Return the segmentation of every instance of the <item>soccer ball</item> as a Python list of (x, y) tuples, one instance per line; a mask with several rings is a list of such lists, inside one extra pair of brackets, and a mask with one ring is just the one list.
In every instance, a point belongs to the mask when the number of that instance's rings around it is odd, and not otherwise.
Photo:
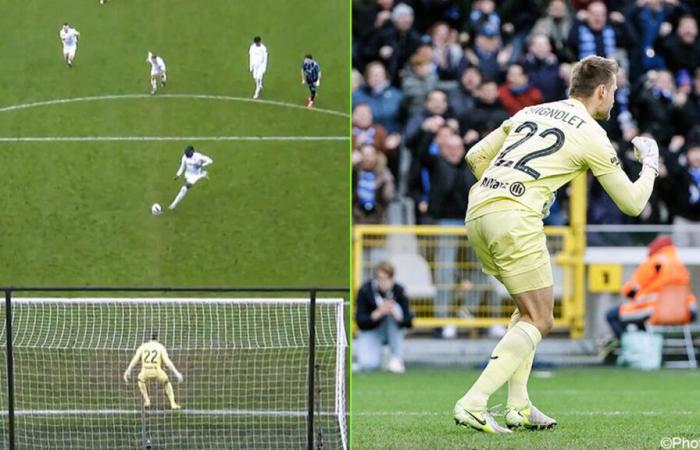
[(156, 203), (154, 203), (151, 208), (151, 211), (153, 215), (157, 215), (161, 214), (162, 210), (160, 204)]

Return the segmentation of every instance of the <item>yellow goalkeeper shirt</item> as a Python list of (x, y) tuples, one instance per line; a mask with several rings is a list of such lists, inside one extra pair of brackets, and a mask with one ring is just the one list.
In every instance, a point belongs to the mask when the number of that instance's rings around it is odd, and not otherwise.
[(138, 359), (141, 363), (142, 370), (151, 370), (162, 369), (162, 365), (165, 364), (168, 368), (173, 367), (173, 365), (164, 346), (157, 341), (153, 340), (142, 344), (136, 351), (133, 362)]
[(474, 219), (490, 212), (513, 208), (515, 202), (524, 209), (544, 214), (554, 193), (560, 187), (588, 169), (597, 177), (604, 177), (600, 181), (624, 213), (635, 215), (640, 213), (651, 192), (656, 173), (652, 168), (644, 167), (638, 181), (632, 184), (622, 170), (619, 159), (604, 130), (590, 115), (583, 104), (574, 98), (524, 108), (471, 148), (465, 158), (479, 181), (470, 189), (467, 216), (466, 220)]

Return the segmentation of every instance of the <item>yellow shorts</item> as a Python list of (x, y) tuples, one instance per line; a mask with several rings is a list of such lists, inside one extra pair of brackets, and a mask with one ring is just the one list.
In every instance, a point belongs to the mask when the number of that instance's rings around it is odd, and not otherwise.
[(474, 249), (482, 265), (482, 270), (486, 273), (494, 276), (505, 285), (511, 295), (552, 286), (553, 282), (550, 257), (547, 247), (541, 216), (531, 211), (509, 209), (502, 211), (492, 212), (468, 221), (466, 225), (470, 244)]
[(138, 381), (144, 383), (153, 380), (157, 381), (162, 384), (169, 382), (169, 379), (166, 373), (161, 369), (142, 369), (138, 376)]

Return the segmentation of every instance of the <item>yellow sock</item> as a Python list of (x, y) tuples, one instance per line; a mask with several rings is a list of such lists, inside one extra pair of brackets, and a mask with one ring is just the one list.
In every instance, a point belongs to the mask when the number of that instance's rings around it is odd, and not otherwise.
[(143, 398), (144, 402), (146, 405), (150, 404), (150, 399), (147, 390), (146, 384), (140, 381), (138, 381), (138, 387), (140, 391)]
[(507, 327), (507, 330), (509, 330), (520, 320), (521, 316), (519, 310), (518, 311), (517, 307), (511, 316), (511, 318)]
[(508, 395), (507, 406), (514, 408), (519, 410), (528, 406), (530, 402), (527, 389), (528, 380), (531, 370), (535, 353), (534, 349), (531, 354), (525, 359), (521, 365), (515, 372), (508, 382)]
[[(519, 410), (529, 405), (529, 398), (527, 390), (527, 384), (534, 357), (535, 351), (530, 355), (515, 372), (508, 382), (508, 395), (507, 406), (515, 408)], [(520, 314), (517, 308), (511, 317), (511, 320), (507, 328), (510, 329), (520, 320)]]
[(464, 395), (460, 401), (464, 408), (475, 411), (481, 411), (486, 408), (489, 397), (513, 376), (515, 372), (532, 353), (541, 339), (541, 335), (538, 329), (530, 323), (521, 320), (516, 323), (503, 337), (493, 350), (490, 362), (468, 392)]
[(171, 406), (172, 406), (176, 405), (175, 401), (173, 388), (171, 383), (168, 382), (165, 386), (165, 390), (167, 397), (170, 402)]

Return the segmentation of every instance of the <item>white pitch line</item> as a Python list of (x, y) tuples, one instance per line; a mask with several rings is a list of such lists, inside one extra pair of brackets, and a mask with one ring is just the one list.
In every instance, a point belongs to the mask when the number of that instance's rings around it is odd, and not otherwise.
[(351, 116), (348, 113), (334, 110), (319, 108), (308, 108), (304, 105), (278, 101), (247, 98), (241, 97), (217, 95), (193, 94), (161, 94), (156, 96), (152, 96), (147, 94), (124, 94), (120, 95), (108, 95), (81, 97), (43, 101), (0, 107), (0, 113), (32, 108), (72, 103), (109, 100), (134, 99), (147, 99), (156, 100), (160, 98), (189, 99), (232, 101), (250, 103), (256, 103), (274, 106), (278, 106), (340, 116), (347, 118)]
[(266, 141), (346, 141), (350, 138), (346, 136), (40, 136), (36, 137), (0, 137), (0, 142), (13, 142), (17, 143), (26, 142), (109, 142), (132, 141), (146, 142), (155, 141)]
[[(644, 416), (665, 416), (669, 415), (686, 416), (698, 415), (698, 412), (684, 411), (672, 411), (668, 412), (646, 411), (573, 411), (569, 412), (562, 412), (555, 414), (558, 416)], [(364, 412), (354, 411), (350, 415), (355, 416), (380, 417), (387, 416), (416, 416), (420, 417), (433, 416), (451, 416), (451, 411), (441, 412), (430, 412), (426, 411), (422, 412), (414, 411), (380, 411)]]
[[(306, 410), (266, 410), (232, 409), (183, 409), (179, 410), (150, 410), (146, 413), (150, 415), (161, 414), (175, 414), (190, 415), (213, 416), (261, 416), (304, 417), (308, 414)], [(48, 409), (41, 410), (37, 409), (22, 409), (20, 410), (15, 410), (15, 416), (79, 416), (102, 415), (138, 415), (143, 412), (139, 409)], [(317, 412), (316, 414), (327, 416), (336, 416), (335, 412)], [(7, 416), (8, 412), (4, 410), (0, 412), (0, 416)]]
[[(206, 299), (191, 297), (183, 298), (157, 297), (153, 298), (149, 297), (118, 298), (102, 297), (17, 297), (13, 299), (13, 304), (22, 305), (34, 305), (57, 304), (64, 305), (73, 304), (90, 305), (94, 304), (109, 305), (124, 305), (128, 306), (160, 304), (171, 305), (209, 305), (214, 304), (229, 305), (250, 305), (283, 306), (294, 304), (309, 305), (309, 298), (286, 298), (282, 297), (268, 298), (206, 298)], [(322, 298), (316, 300), (316, 304), (327, 305), (338, 305), (344, 302), (342, 298)]]

